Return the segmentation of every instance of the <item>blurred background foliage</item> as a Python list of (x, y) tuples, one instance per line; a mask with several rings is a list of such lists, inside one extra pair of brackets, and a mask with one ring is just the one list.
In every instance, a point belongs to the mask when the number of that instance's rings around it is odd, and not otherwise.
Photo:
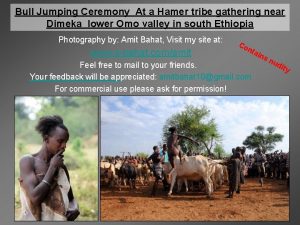
[(15, 219), (18, 220), (20, 212), (19, 187), (19, 161), (22, 156), (26, 154), (32, 154), (39, 151), (42, 143), (41, 136), (35, 131), (35, 127), (40, 117), (48, 115), (60, 115), (63, 119), (65, 124), (69, 130), (70, 136), (65, 153), (65, 163), (69, 171), (71, 184), (75, 197), (79, 204), (81, 215), (76, 219), (85, 221), (98, 220), (98, 128), (98, 97), (58, 97), (16, 97), (15, 100)]

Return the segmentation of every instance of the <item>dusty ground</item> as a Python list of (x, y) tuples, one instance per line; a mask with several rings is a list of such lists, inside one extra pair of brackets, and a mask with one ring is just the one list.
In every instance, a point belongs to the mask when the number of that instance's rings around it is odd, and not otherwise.
[(155, 197), (150, 197), (151, 186), (138, 186), (139, 190), (131, 191), (126, 188), (122, 188), (122, 192), (117, 190), (113, 192), (108, 188), (102, 187), (101, 191), (100, 214), (101, 221), (289, 221), (289, 193), (285, 182), (271, 179), (265, 179), (264, 187), (261, 187), (256, 178), (249, 178), (243, 186), (240, 194), (235, 194), (233, 199), (225, 199), (228, 186), (224, 185), (218, 190), (214, 192), (214, 198), (211, 200), (207, 199), (204, 193), (198, 192), (194, 192), (174, 194), (172, 197), (166, 197), (166, 192), (163, 192), (161, 186)]

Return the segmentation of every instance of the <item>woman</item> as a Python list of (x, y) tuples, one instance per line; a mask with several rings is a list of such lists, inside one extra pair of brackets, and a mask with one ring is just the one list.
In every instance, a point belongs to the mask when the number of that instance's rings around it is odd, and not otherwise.
[(68, 130), (63, 123), (63, 119), (59, 116), (45, 116), (40, 119), (35, 129), (41, 134), (43, 141), (41, 148), (37, 153), (23, 156), (20, 160), (20, 199), (22, 208), (21, 211), (21, 220), (34, 220), (38, 221), (51, 220), (67, 220), (72, 221), (76, 219), (80, 213), (77, 202), (75, 201), (70, 183), (68, 170), (64, 164), (63, 156), (69, 136)]

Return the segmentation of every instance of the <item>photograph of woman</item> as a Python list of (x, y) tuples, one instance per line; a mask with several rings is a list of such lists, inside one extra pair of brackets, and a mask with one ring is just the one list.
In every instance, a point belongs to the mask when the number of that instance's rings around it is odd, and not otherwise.
[(42, 144), (40, 149), (37, 153), (30, 155), (24, 155), (20, 161), (20, 199), (22, 207), (21, 212), (21, 220), (62, 220), (74, 221), (78, 216), (80, 214), (78, 205), (74, 197), (70, 183), (70, 179), (68, 171), (64, 163), (64, 154), (69, 137), (69, 133), (67, 127), (64, 125), (63, 120), (59, 115), (41, 117), (35, 129), (42, 135)]
[(15, 101), (15, 166), (15, 221), (98, 221), (98, 215), (98, 97), (86, 96), (88, 97), (74, 96), (16, 96)]

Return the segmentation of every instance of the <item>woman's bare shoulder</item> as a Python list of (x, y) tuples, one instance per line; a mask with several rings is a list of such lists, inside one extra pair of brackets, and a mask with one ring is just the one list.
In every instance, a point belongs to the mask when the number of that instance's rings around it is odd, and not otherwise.
[(33, 165), (34, 161), (34, 157), (31, 155), (29, 154), (25, 154), (27, 155), (24, 155), (21, 157), (19, 162), (20, 166), (20, 167), (29, 166)]

